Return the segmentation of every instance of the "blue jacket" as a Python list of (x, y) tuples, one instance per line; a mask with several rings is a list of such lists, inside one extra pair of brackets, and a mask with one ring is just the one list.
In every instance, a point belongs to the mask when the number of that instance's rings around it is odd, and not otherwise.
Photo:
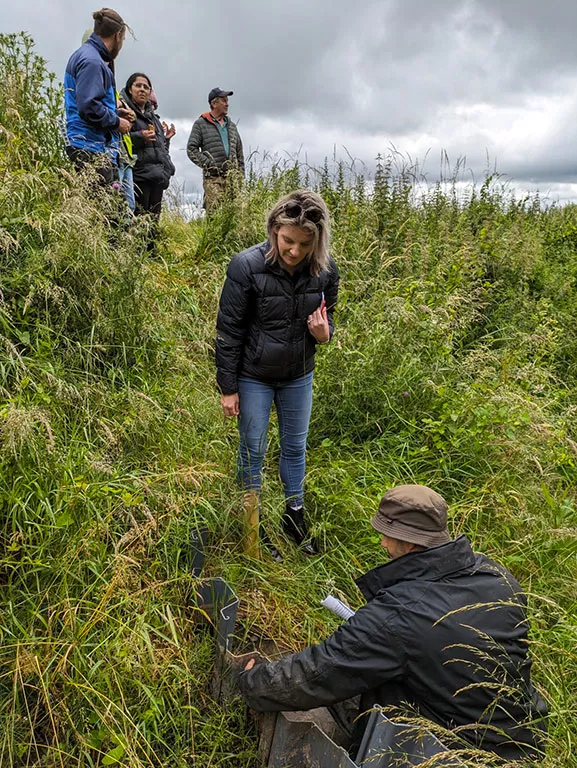
[(64, 79), (67, 137), (71, 146), (100, 154), (108, 151), (115, 159), (118, 153), (119, 137), (118, 129), (119, 121), (116, 108), (116, 90), (114, 74), (109, 65), (112, 60), (107, 48), (98, 36), (92, 34), (85, 44), (75, 51), (70, 58), (67, 65)]

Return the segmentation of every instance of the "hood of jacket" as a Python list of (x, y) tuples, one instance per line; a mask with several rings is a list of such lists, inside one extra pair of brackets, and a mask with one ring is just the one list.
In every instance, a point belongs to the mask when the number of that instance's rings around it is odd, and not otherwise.
[[(200, 117), (205, 119), (205, 120), (213, 125), (217, 126), (217, 123), (214, 118), (210, 112), (205, 112), (200, 115)], [(229, 122), (228, 116), (224, 116), (225, 123)]]

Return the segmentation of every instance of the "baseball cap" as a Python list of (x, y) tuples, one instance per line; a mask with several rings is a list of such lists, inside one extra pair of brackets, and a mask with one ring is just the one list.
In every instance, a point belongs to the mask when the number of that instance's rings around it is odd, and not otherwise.
[(371, 525), (379, 532), (389, 537), (426, 547), (438, 546), (451, 540), (447, 528), (447, 504), (443, 497), (427, 486), (417, 485), (402, 485), (389, 490), (381, 500), (378, 511), (371, 520)]
[(213, 100), (220, 97), (227, 96), (227, 97), (233, 95), (233, 91), (226, 91), (219, 88), (220, 87), (215, 87), (209, 92), (208, 97), (208, 101), (209, 103)]

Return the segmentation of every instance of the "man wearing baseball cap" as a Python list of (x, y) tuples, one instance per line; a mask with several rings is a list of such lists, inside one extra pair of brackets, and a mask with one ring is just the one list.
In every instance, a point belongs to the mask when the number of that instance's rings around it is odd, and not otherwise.
[(229, 173), (236, 170), (244, 176), (245, 167), (242, 143), (237, 127), (227, 116), (229, 104), (228, 99), (234, 92), (215, 87), (208, 94), (209, 111), (204, 113), (194, 122), (187, 145), (187, 153), (190, 159), (203, 170), (204, 206), (208, 213), (215, 209), (221, 200), (226, 188), (226, 178)]
[[(508, 571), (481, 554), (474, 553), (465, 535), (452, 540), (447, 529), (447, 505), (442, 496), (424, 485), (401, 485), (386, 492), (370, 524), (383, 535), (381, 544), (389, 553), (391, 560), (367, 573), (355, 582), (368, 602), (324, 642), (277, 661), (257, 664), (249, 661), (239, 678), (239, 685), (250, 707), (258, 711), (303, 710), (332, 705), (360, 695), (360, 714), (377, 705), (411, 711), (450, 730), (458, 730), (460, 741), (510, 760), (541, 758), (546, 706), (531, 683), (527, 641), (526, 599), (518, 583)], [(352, 757), (361, 739), (365, 718), (360, 717), (353, 735)]]

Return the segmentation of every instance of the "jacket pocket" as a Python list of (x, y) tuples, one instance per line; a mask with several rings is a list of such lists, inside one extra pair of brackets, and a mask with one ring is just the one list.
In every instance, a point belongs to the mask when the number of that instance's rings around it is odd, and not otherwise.
[(253, 360), (254, 364), (258, 364), (260, 361), (263, 355), (265, 344), (266, 338), (265, 340), (265, 335), (263, 331), (259, 331)]

